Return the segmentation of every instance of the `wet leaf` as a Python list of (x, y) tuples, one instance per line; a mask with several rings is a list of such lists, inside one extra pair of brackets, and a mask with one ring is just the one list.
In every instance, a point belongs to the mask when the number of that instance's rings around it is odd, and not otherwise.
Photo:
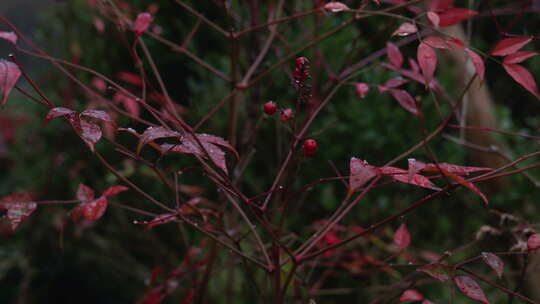
[(51, 120), (60, 117), (68, 116), (76, 114), (76, 112), (70, 109), (62, 107), (55, 107), (50, 110), (46, 116), (44, 123), (46, 124)]
[(476, 11), (463, 8), (448, 8), (439, 14), (439, 26), (442, 27), (452, 26), (470, 18), (478, 14)]
[(34, 212), (37, 207), (36, 203), (32, 201), (32, 197), (27, 193), (16, 193), (0, 198), (0, 209), (8, 210), (6, 216), (10, 224), (12, 231), (15, 231), (18, 226), (27, 218)]
[(411, 289), (407, 289), (409, 290), (405, 290), (401, 295), (399, 301), (401, 302), (420, 301), (424, 300), (424, 296), (419, 292), (417, 290)]
[(436, 279), (442, 282), (446, 282), (450, 281), (450, 276), (448, 272), (448, 266), (436, 263), (432, 263), (432, 264), (425, 265), (416, 269), (418, 270), (416, 271), (423, 272)]
[(540, 234), (536, 233), (529, 236), (527, 243), (527, 247), (528, 251), (534, 251), (540, 248)]
[(540, 99), (540, 93), (537, 86), (536, 82), (533, 76), (527, 69), (520, 65), (516, 64), (503, 64), (504, 68), (511, 77), (523, 87), (537, 98)]
[(397, 46), (393, 43), (391, 42), (387, 42), (386, 50), (388, 58), (389, 58), (391, 63), (397, 68), (401, 68), (401, 67), (403, 63), (403, 56), (401, 52)]
[(143, 146), (157, 139), (162, 138), (172, 138), (170, 137), (180, 138), (182, 137), (180, 133), (176, 131), (172, 130), (160, 126), (158, 127), (150, 127), (145, 130), (141, 136), (136, 150), (138, 154), (139, 154)]
[(538, 55), (538, 53), (537, 52), (527, 51), (522, 51), (520, 52), (516, 52), (509, 55), (505, 57), (503, 63), (506, 64), (515, 64), (520, 63), (530, 58)]
[(485, 67), (483, 59), (476, 53), (473, 51), (467, 48), (465, 50), (472, 62), (475, 68), (477, 74), (480, 80), (483, 81), (485, 76)]
[(101, 218), (105, 212), (107, 208), (108, 204), (107, 198), (105, 197), (99, 197), (99, 198), (93, 201), (86, 203), (80, 204), (82, 205), (83, 213), (85, 219), (91, 221), (95, 221)]
[(111, 123), (116, 123), (114, 121), (107, 112), (99, 110), (85, 110), (79, 115), (84, 116), (91, 117), (96, 119)]
[(19, 67), (15, 63), (0, 59), (0, 106), (4, 106), (6, 104), (11, 91), (15, 85), (21, 74)]
[(143, 34), (148, 28), (153, 20), (152, 14), (145, 12), (144, 13), (140, 13), (137, 17), (134, 24), (134, 30), (137, 36), (139, 36)]
[(485, 263), (489, 265), (497, 274), (499, 278), (501, 278), (504, 271), (504, 262), (496, 255), (492, 253), (487, 252), (483, 252), (481, 256)]
[(356, 83), (355, 85), (355, 89), (357, 93), (360, 98), (364, 98), (367, 94), (369, 92), (369, 88), (368, 84), (364, 83)]
[(432, 81), (434, 73), (436, 69), (437, 63), (437, 57), (436, 53), (433, 48), (426, 44), (422, 42), (419, 46), (417, 50), (417, 59), (421, 70), (423, 75), (424, 75), (425, 81), (428, 85)]
[(350, 161), (349, 170), (350, 168), (349, 185), (349, 191), (355, 191), (361, 187), (365, 184), (371, 179), (377, 175), (377, 168), (368, 164), (365, 160), (358, 159), (353, 157)]
[(441, 189), (434, 185), (429, 179), (424, 176), (417, 174), (410, 176), (407, 170), (402, 169), (388, 166), (380, 168), (381, 173), (390, 177), (400, 182), (417, 186), (437, 191)]
[(402, 24), (401, 24), (397, 30), (392, 34), (392, 36), (396, 35), (401, 36), (408, 36), (408, 35), (416, 33), (418, 30), (418, 29), (415, 24), (407, 22)]
[(91, 188), (81, 183), (78, 188), (76, 194), (76, 198), (81, 201), (84, 202), (88, 202), (94, 199), (95, 195), (95, 191)]
[(401, 249), (405, 249), (409, 246), (411, 241), (411, 237), (409, 232), (405, 223), (402, 223), (397, 230), (394, 235), (394, 243), (397, 247)]
[(472, 299), (485, 304), (489, 304), (490, 303), (487, 299), (483, 291), (476, 281), (471, 278), (467, 276), (458, 276), (454, 278), (455, 284), (460, 290), (463, 294)]
[(441, 170), (441, 173), (450, 178), (456, 182), (469, 189), (479, 195), (487, 206), (488, 202), (489, 204), (489, 202), (486, 196), (471, 182), (469, 182), (461, 177), (453, 173), (449, 172), (445, 170)]
[(102, 133), (100, 127), (94, 123), (83, 120), (77, 119), (69, 119), (72, 125), (81, 139), (85, 142), (92, 152), (96, 151), (95, 150), (95, 144), (101, 139)]
[(529, 37), (512, 37), (514, 38), (509, 38), (501, 40), (494, 48), (491, 52), (491, 55), (496, 56), (506, 56), (510, 54), (514, 53), (530, 42), (533, 39)]
[(18, 37), (17, 36), (14, 32), (0, 32), (0, 38), (3, 39), (4, 39), (10, 42), (14, 45), (16, 45)]
[(401, 106), (403, 108), (414, 115), (418, 116), (421, 114), (420, 113), (415, 100), (407, 91), (399, 89), (389, 89), (389, 91), (393, 97)]
[(345, 10), (349, 10), (349, 7), (341, 2), (333, 1), (328, 3), (324, 6), (324, 9), (333, 13), (340, 12)]

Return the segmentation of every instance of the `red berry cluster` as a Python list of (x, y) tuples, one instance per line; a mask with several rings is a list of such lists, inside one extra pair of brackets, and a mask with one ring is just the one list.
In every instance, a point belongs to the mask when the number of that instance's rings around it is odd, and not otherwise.
[(313, 156), (315, 155), (317, 151), (318, 145), (317, 141), (313, 139), (306, 139), (308, 140), (304, 141), (303, 148), (303, 152), (305, 156)]
[[(277, 104), (273, 101), (268, 101), (263, 105), (263, 109), (264, 113), (271, 116), (271, 115), (275, 114), (278, 110)], [(292, 109), (291, 108), (288, 108), (284, 109), (279, 109), (280, 114), (280, 119), (282, 122), (286, 122), (293, 118), (294, 114)]]

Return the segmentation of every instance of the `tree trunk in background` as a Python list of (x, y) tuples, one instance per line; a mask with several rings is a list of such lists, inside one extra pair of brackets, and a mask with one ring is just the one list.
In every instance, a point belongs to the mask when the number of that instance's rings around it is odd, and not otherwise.
[[(494, 103), (486, 83), (481, 83), (477, 77), (467, 93), (464, 100), (464, 106), (460, 116), (465, 117), (465, 125), (492, 128), (497, 128), (497, 120), (494, 113)], [(456, 82), (462, 81), (466, 82), (473, 77), (475, 73), (475, 69), (472, 63), (462, 50), (452, 50), (448, 52), (440, 52), (445, 56), (456, 64)], [(529, 261), (529, 265), (525, 280), (528, 289), (527, 294), (536, 301), (540, 301), (540, 254), (530, 254)], [(507, 149), (505, 143), (496, 139), (491, 132), (481, 131), (466, 130), (464, 134), (466, 142), (476, 145), (488, 148), (494, 146), (503, 152)], [(497, 153), (482, 152), (474, 149), (468, 149), (468, 152), (474, 165), (494, 168), (501, 167), (509, 162)], [(441, 31), (451, 36), (466, 42), (467, 38), (462, 27), (458, 25), (456, 26), (442, 28)], [(488, 184), (488, 192), (493, 193), (503, 191), (506, 187), (505, 179), (496, 179)]]

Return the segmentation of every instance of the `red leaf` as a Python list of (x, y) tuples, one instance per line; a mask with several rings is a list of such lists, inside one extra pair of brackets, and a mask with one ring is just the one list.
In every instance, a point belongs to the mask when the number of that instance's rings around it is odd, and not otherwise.
[(401, 249), (405, 249), (409, 246), (411, 241), (411, 237), (406, 225), (406, 224), (402, 223), (397, 230), (394, 235), (394, 243), (397, 247)]
[(333, 13), (340, 12), (340, 11), (349, 10), (348, 6), (340, 2), (335, 1), (327, 3), (324, 7), (324, 9)]
[(139, 36), (146, 31), (149, 26), (153, 20), (153, 19), (152, 15), (146, 12), (142, 13), (140, 13), (137, 17), (135, 21), (134, 28), (134, 30), (137, 36)]
[(480, 286), (479, 287), (478, 283), (471, 278), (467, 276), (458, 276), (454, 278), (455, 285), (460, 289), (460, 291), (468, 297), (472, 299), (485, 304), (489, 304), (489, 302)]
[(459, 39), (455, 38), (454, 38), (446, 40), (446, 41), (450, 47), (458, 49), (463, 49), (464, 47), (465, 46), (463, 41)]
[(371, 179), (377, 175), (377, 168), (368, 164), (365, 160), (361, 160), (353, 157), (350, 161), (349, 170), (350, 168), (349, 185), (349, 192), (355, 191), (366, 183)]
[(423, 43), (424, 43), (434, 48), (441, 49), (449, 49), (450, 47), (446, 40), (436, 36), (431, 36), (423, 39)]
[(436, 80), (432, 80), (429, 84), (427, 84), (423, 75), (418, 73), (411, 70), (399, 69), (397, 69), (392, 65), (385, 63), (381, 63), (381, 66), (396, 72), (404, 76), (422, 84), (429, 87), (431, 89), (436, 90), (440, 90), (440, 87)]
[(419, 268), (418, 267), (416, 271), (423, 272), (436, 279), (442, 282), (447, 282), (450, 280), (450, 276), (448, 273), (448, 267), (444, 265), (436, 263), (432, 263), (434, 264), (428, 264), (423, 266)]
[(389, 91), (397, 102), (406, 110), (411, 113), (417, 116), (421, 115), (420, 114), (420, 113), (415, 100), (407, 91), (399, 89), (389, 89)]
[(118, 92), (114, 95), (113, 99), (114, 101), (119, 103), (123, 103), (124, 108), (132, 115), (135, 117), (139, 117), (140, 113), (140, 107), (136, 99), (135, 99), (130, 96), (129, 96), (122, 92)]
[(527, 247), (528, 251), (534, 251), (540, 248), (540, 234), (536, 233), (537, 234), (532, 234), (528, 239), (527, 243)]
[(7, 102), (10, 93), (12, 89), (15, 85), (21, 74), (19, 67), (15, 64), (6, 60), (0, 59), (0, 106), (4, 106)]
[(66, 116), (70, 116), (76, 114), (76, 112), (70, 109), (69, 109), (62, 107), (56, 107), (52, 109), (51, 109), (46, 116), (44, 123), (46, 124), (51, 120), (55, 118)]
[(428, 19), (432, 25), (436, 28), (438, 28), (440, 24), (440, 18), (438, 14), (434, 12), (430, 11), (426, 13), (428, 14), (427, 15)]
[(4, 39), (10, 42), (15, 45), (17, 41), (18, 37), (17, 36), (14, 32), (0, 32), (0, 38)]
[(449, 172), (444, 169), (440, 171), (446, 176), (450, 178), (458, 183), (474, 192), (480, 196), (486, 205), (489, 203), (487, 198), (473, 183), (469, 182), (461, 177), (456, 175), (456, 174)]
[(424, 300), (424, 296), (419, 292), (417, 290), (411, 289), (407, 289), (409, 290), (404, 291), (400, 297), (399, 301), (402, 302), (416, 301), (420, 301)]
[(114, 124), (115, 122), (109, 115), (107, 112), (99, 110), (84, 110), (80, 115), (91, 117), (97, 119)]
[(442, 27), (452, 26), (472, 17), (478, 14), (476, 11), (463, 8), (449, 8), (439, 14), (440, 21), (439, 22), (439, 26)]
[(504, 262), (496, 255), (492, 253), (487, 252), (483, 252), (482, 254), (482, 258), (486, 264), (488, 264), (497, 274), (499, 278), (501, 278), (504, 271)]
[(514, 37), (510, 38), (504, 39), (498, 43), (496, 45), (492, 51), (491, 50), (491, 55), (498, 56), (505, 56), (514, 53), (530, 42), (533, 39), (529, 37)]
[(235, 149), (229, 142), (222, 138), (217, 136), (203, 133), (196, 135), (199, 140), (205, 142), (206, 142), (224, 147), (234, 153), (237, 159), (239, 158), (239, 154), (238, 153)]
[(436, 53), (433, 48), (428, 45), (424, 43), (420, 43), (417, 52), (417, 59), (420, 67), (424, 76), (426, 83), (428, 84), (432, 81), (434, 73), (436, 69), (437, 61), (437, 57)]
[(110, 187), (103, 192), (102, 196), (108, 197), (113, 196), (125, 191), (129, 190), (129, 188), (124, 186), (119, 185), (115, 185)]
[(364, 83), (356, 83), (355, 85), (355, 89), (360, 98), (364, 98), (367, 94), (369, 92), (369, 88), (368, 84)]
[(95, 200), (90, 202), (81, 204), (83, 210), (83, 214), (86, 220), (93, 221), (95, 221), (101, 218), (105, 212), (107, 208), (108, 204), (107, 198), (102, 196)]
[(18, 226), (29, 216), (34, 212), (37, 207), (36, 203), (32, 201), (32, 197), (26, 193), (16, 193), (0, 198), (0, 209), (8, 210), (6, 216), (10, 224), (12, 231), (15, 231)]
[(516, 64), (503, 64), (504, 68), (511, 77), (528, 91), (540, 100), (540, 93), (537, 86), (536, 82), (533, 76), (527, 69), (520, 65)]
[(95, 195), (95, 193), (93, 189), (81, 183), (78, 188), (76, 194), (77, 199), (81, 201), (82, 202), (88, 202), (94, 199)]
[(416, 73), (419, 73), (420, 71), (420, 69), (417, 62), (412, 58), (408, 58), (409, 65), (412, 71)]
[(480, 80), (483, 81), (485, 76), (485, 68), (483, 60), (478, 54), (471, 50), (467, 48), (468, 49), (465, 49), (475, 68), (477, 74)]
[(387, 42), (386, 51), (391, 63), (397, 68), (401, 67), (403, 63), (403, 56), (401, 52), (398, 47), (394, 44), (390, 42)]
[(429, 7), (429, 10), (432, 11), (441, 11), (446, 10), (453, 6), (453, 4), (454, 0), (431, 0)]
[(99, 92), (103, 93), (106, 91), (107, 87), (107, 83), (103, 79), (96, 77), (94, 77), (91, 81), (92, 86), (94, 86)]
[(418, 30), (415, 24), (407, 22), (402, 24), (401, 24), (397, 30), (392, 34), (392, 36), (396, 35), (401, 36), (408, 36), (408, 35), (416, 33)]
[(409, 81), (401, 77), (394, 77), (385, 82), (384, 87), (388, 89), (389, 88), (396, 88), (407, 83)]
[(412, 175), (414, 176), (409, 176), (408, 171), (398, 168), (388, 166), (380, 168), (382, 174), (389, 176), (398, 181), (401, 182), (413, 185), (430, 189), (438, 191), (440, 188), (434, 185), (429, 179), (424, 176), (417, 174)]
[(169, 138), (173, 137), (180, 138), (181, 134), (178, 132), (173, 130), (167, 129), (161, 126), (157, 127), (150, 127), (145, 130), (140, 138), (137, 148), (137, 153), (140, 153), (141, 150), (144, 145), (148, 144), (148, 143), (160, 138)]
[(175, 213), (166, 213), (168, 214), (163, 214), (155, 217), (155, 218), (148, 222), (145, 222), (145, 223), (148, 227), (149, 228), (153, 228), (153, 227), (161, 225), (166, 224), (175, 220), (176, 220), (177, 216), (177, 214)]
[(536, 52), (526, 51), (522, 51), (520, 52), (516, 52), (505, 57), (503, 63), (506, 64), (515, 64), (520, 63), (534, 56), (536, 56), (539, 54)]
[(101, 139), (102, 133), (100, 127), (94, 123), (85, 120), (81, 120), (77, 118), (73, 119), (69, 119), (72, 125), (81, 139), (85, 142), (93, 153), (95, 149), (95, 144)]
[(140, 76), (136, 74), (125, 71), (120, 71), (122, 72), (118, 72), (116, 76), (121, 80), (125, 82), (139, 87), (142, 86), (143, 82)]
[[(462, 166), (445, 163), (439, 163), (437, 168), (440, 168), (449, 172), (459, 175), (467, 175), (471, 173), (485, 171), (490, 171), (494, 169), (490, 168), (482, 167)], [(429, 164), (431, 165), (425, 170), (433, 169), (431, 168), (437, 167), (433, 164)]]
[[(207, 158), (206, 153), (201, 149), (199, 145), (191, 135), (182, 137), (182, 143), (174, 145), (166, 144), (161, 145), (162, 153), (169, 152), (167, 151), (182, 153), (194, 154)], [(221, 149), (212, 143), (208, 141), (203, 140), (198, 136), (200, 142), (210, 157), (211, 161), (218, 167), (226, 173), (228, 172), (226, 165), (225, 154)]]

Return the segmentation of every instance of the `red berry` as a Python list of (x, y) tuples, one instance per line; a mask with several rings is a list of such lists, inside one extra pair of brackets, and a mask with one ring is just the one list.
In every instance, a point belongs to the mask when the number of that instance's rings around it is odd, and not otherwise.
[(300, 69), (304, 68), (308, 63), (309, 65), (309, 60), (305, 57), (298, 57), (295, 62), (296, 68), (300, 68)]
[(286, 122), (290, 120), (293, 116), (293, 110), (290, 108), (288, 108), (284, 110), (281, 112), (280, 120), (283, 122)]
[(309, 156), (313, 156), (315, 155), (317, 151), (318, 145), (317, 141), (313, 139), (308, 139), (304, 142), (303, 147), (303, 151), (304, 155)]
[(264, 112), (268, 115), (272, 115), (277, 111), (277, 107), (275, 103), (272, 101), (268, 101), (268, 102), (264, 104), (263, 109)]

